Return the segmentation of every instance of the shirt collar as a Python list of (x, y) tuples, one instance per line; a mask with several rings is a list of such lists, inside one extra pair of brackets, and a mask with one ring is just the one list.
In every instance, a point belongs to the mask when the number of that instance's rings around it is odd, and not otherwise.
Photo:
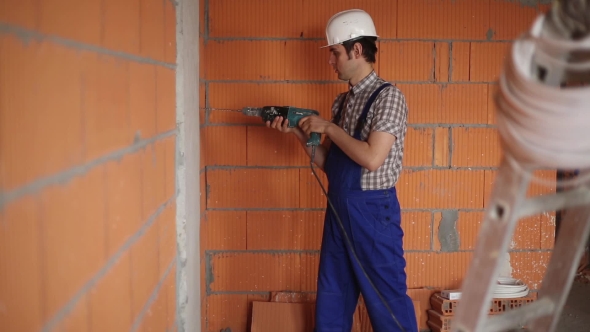
[(356, 95), (367, 87), (371, 85), (377, 80), (377, 76), (374, 70), (371, 73), (361, 80), (354, 86), (349, 86), (349, 88), (352, 93)]

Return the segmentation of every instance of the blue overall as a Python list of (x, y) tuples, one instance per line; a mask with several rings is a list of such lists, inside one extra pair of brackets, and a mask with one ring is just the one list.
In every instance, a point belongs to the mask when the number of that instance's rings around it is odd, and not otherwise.
[[(411, 300), (407, 295), (406, 275), (404, 270), (406, 264), (403, 254), (403, 231), (401, 227), (401, 211), (395, 187), (383, 190), (361, 190), (361, 177), (362, 167), (347, 156), (336, 144), (332, 143), (327, 156), (324, 169), (329, 181), (328, 195), (368, 276), (386, 301), (397, 320), (407, 332), (418, 332), (414, 308)], [(349, 248), (335, 214), (329, 204), (326, 212), (320, 258), (316, 313), (316, 332), (332, 331), (351, 332), (353, 317), (361, 292), (365, 302), (374, 332), (401, 331), (389, 312), (369, 282)], [(359, 119), (359, 124), (365, 121), (368, 111), (376, 96), (386, 84), (375, 91), (368, 101)], [(353, 137), (360, 140), (361, 124), (357, 126)], [(342, 111), (342, 104), (336, 118), (338, 119)]]

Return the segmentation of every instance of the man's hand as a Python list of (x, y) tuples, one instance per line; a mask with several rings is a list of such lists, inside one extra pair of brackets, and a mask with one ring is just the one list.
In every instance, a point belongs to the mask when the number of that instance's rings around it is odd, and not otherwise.
[(298, 129), (296, 128), (289, 128), (288, 125), (288, 119), (284, 119), (284, 118), (280, 116), (276, 116), (272, 123), (270, 121), (266, 121), (266, 126), (269, 128), (277, 129), (279, 131), (285, 133), (291, 133)]
[(333, 123), (325, 120), (318, 116), (308, 116), (301, 119), (299, 123), (299, 127), (309, 136), (313, 132), (321, 134), (325, 134), (328, 127), (334, 124)]

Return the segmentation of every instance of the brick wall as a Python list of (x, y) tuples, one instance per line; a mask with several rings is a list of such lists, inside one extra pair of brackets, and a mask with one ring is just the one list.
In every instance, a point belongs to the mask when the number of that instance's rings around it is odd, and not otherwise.
[[(203, 252), (204, 330), (212, 332), (228, 328), (232, 331), (246, 331), (251, 301), (268, 299), (270, 291), (288, 290), (314, 293), (325, 199), (309, 168), (307, 158), (294, 138), (264, 128), (258, 119), (245, 117), (236, 111), (245, 106), (288, 105), (317, 109), (326, 118), (335, 95), (347, 87), (329, 70), (327, 50), (323, 49), (325, 22), (337, 11), (357, 7), (367, 10), (373, 17), (381, 38), (376, 70), (382, 77), (395, 83), (406, 95), (410, 110), (404, 170), (398, 184), (403, 214), (409, 288), (435, 287), (454, 288), (459, 286), (470, 261), (483, 211), (487, 204), (501, 153), (496, 136), (493, 96), (497, 88), (496, 82), (511, 40), (530, 26), (534, 17), (548, 6), (529, 1), (476, 0), (454, 0), (404, 0), (342, 1), (287, 0), (281, 1), (201, 0), (201, 76), (202, 166), (201, 170), (203, 215), (201, 247)], [(508, 268), (514, 277), (522, 279), (537, 290), (554, 240), (554, 216), (547, 214), (525, 220), (518, 227), (512, 243)], [(451, 233), (439, 234), (439, 225), (444, 218), (453, 225)], [(530, 194), (553, 192), (553, 188), (531, 186)], [(458, 237), (451, 247), (438, 238)], [(544, 178), (554, 178), (554, 172), (538, 172)]]
[(0, 331), (165, 331), (174, 329), (176, 291), (175, 182), (175, 70), (176, 57), (175, 4), (169, 0), (116, 1), (112, 0), (62, 1), (41, 0), (37, 1), (0, 1)]

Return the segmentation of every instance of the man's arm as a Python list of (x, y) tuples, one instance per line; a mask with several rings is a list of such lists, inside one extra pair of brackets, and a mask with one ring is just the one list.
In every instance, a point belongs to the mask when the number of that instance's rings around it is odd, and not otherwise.
[(370, 171), (376, 171), (383, 163), (396, 139), (396, 137), (386, 132), (379, 132), (375, 131), (371, 132), (366, 142), (358, 140), (351, 136), (342, 129), (334, 124), (330, 124), (326, 129), (326, 133), (330, 140), (336, 144), (346, 154), (354, 161)]

